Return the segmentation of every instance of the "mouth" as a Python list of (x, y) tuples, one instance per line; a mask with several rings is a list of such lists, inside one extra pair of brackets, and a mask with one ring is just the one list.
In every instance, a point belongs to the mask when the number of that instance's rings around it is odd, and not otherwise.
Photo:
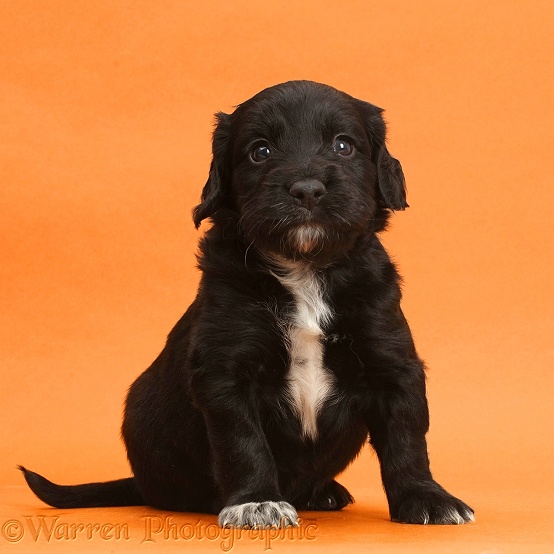
[(260, 250), (268, 252), (277, 252), (292, 259), (305, 258), (314, 262), (329, 259), (339, 255), (345, 250), (351, 247), (358, 234), (356, 229), (345, 216), (341, 216), (339, 208), (334, 206), (325, 209), (320, 205), (311, 210), (296, 206), (292, 206), (283, 201), (273, 205), (271, 210), (256, 206), (249, 206), (248, 210), (244, 212), (239, 221), (248, 243), (256, 244)]

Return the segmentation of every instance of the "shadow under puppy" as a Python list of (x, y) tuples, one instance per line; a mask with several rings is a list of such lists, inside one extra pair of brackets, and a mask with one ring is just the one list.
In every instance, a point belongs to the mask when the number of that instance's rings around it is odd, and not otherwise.
[(369, 437), (379, 459), (392, 521), (411, 523), (459, 524), (473, 519), (473, 510), (432, 480), (425, 437), (429, 425), (424, 370), (400, 306), (399, 275), (375, 233), (384, 230), (390, 212), (407, 208), (402, 167), (387, 151), (382, 110), (330, 87), (307, 81), (292, 81), (263, 90), (228, 115), (219, 112), (213, 139), (213, 158), (208, 179), (194, 213), (195, 226), (210, 217), (213, 224), (200, 242), (199, 266), (203, 274), (196, 299), (169, 335), (165, 347), (153, 364), (129, 387), (122, 430), (133, 477), (116, 481), (61, 487), (21, 467), (30, 488), (42, 501), (59, 508), (147, 504), (165, 510), (218, 513), (221, 526), (282, 526), (298, 524), (297, 510), (339, 510), (354, 501), (348, 491), (333, 479), (353, 460)]

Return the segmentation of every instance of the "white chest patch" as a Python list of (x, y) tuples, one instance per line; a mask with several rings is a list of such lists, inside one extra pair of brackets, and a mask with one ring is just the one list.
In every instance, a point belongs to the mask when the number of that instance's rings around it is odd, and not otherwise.
[(323, 333), (321, 326), (330, 321), (332, 314), (330, 309), (323, 298), (322, 284), (319, 277), (305, 265), (300, 263), (280, 261), (280, 274), (275, 276), (294, 297), (295, 307), (292, 320), (287, 329), (290, 364), (288, 375), (290, 402), (301, 422), (303, 435), (315, 439), (317, 435), (317, 418), (319, 410), (332, 391), (333, 383), (333, 375), (323, 366)]

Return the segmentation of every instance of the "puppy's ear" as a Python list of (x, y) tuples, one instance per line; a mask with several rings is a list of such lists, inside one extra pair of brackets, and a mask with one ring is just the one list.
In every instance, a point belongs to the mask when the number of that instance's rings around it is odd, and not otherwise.
[(406, 191), (405, 180), (401, 165), (399, 161), (391, 156), (384, 143), (379, 150), (377, 157), (377, 166), (379, 188), (384, 206), (394, 211), (403, 210), (409, 206), (406, 200)]
[(214, 215), (221, 205), (224, 197), (227, 178), (226, 171), (228, 154), (230, 139), (230, 126), (231, 116), (222, 112), (215, 114), (216, 120), (216, 126), (214, 130), (212, 142), (212, 159), (208, 179), (202, 191), (200, 204), (195, 207), (193, 211), (193, 220), (196, 228), (198, 228), (203, 220)]
[(382, 115), (383, 110), (367, 102), (359, 101), (363, 108), (368, 135), (372, 148), (372, 157), (377, 169), (378, 185), (381, 199), (383, 206), (394, 211), (399, 211), (409, 207), (406, 200), (406, 191), (405, 180), (401, 165), (399, 161), (390, 155), (386, 147), (385, 141), (386, 137), (386, 125)]

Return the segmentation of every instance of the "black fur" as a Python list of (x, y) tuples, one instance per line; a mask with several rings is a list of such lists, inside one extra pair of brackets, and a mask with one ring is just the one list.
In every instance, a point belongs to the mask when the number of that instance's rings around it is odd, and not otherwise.
[[(287, 502), (299, 509), (319, 510), (340, 509), (354, 501), (347, 490), (333, 480), (357, 455), (368, 437), (379, 458), (392, 520), (411, 523), (462, 523), (471, 519), (473, 511), (434, 482), (430, 473), (425, 436), (429, 426), (424, 371), (400, 306), (399, 275), (375, 233), (384, 230), (390, 211), (407, 208), (404, 176), (399, 162), (391, 157), (385, 145), (385, 128), (380, 109), (332, 88), (307, 81), (294, 81), (263, 90), (229, 115), (218, 113), (209, 177), (193, 215), (196, 227), (207, 217), (214, 223), (200, 242), (199, 266), (203, 274), (196, 299), (172, 331), (161, 354), (129, 389), (122, 430), (134, 478), (109, 483), (60, 487), (24, 469), (28, 484), (41, 499), (56, 507), (147, 504), (160, 509), (217, 513), (225, 507), (250, 503)], [(336, 380), (333, 391), (319, 411), (316, 439), (303, 436), (299, 419), (287, 399), (287, 376), (290, 360), (283, 329), (291, 317), (292, 296), (276, 277), (275, 256), (304, 263), (324, 285), (325, 299), (332, 309), (332, 320), (324, 329), (324, 365)], [(321, 184), (308, 209), (289, 189), (307, 180)], [(319, 229), (319, 234), (304, 244), (293, 235), (298, 228)], [(354, 149), (338, 151), (336, 137), (343, 137)]]

